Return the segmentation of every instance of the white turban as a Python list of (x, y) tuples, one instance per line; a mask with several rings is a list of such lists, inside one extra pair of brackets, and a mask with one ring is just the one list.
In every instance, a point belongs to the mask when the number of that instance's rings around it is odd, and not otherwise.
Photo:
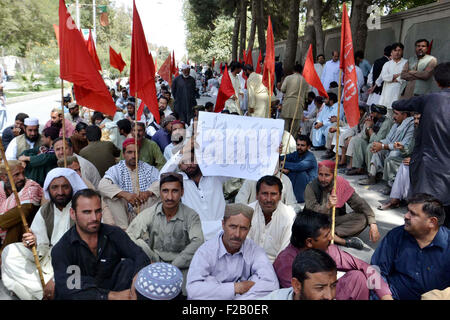
[(183, 63), (182, 62), (181, 70), (188, 69), (190, 69), (190, 65)]
[(67, 168), (55, 168), (48, 172), (44, 184), (44, 191), (46, 199), (50, 200), (50, 196), (48, 190), (50, 183), (55, 179), (60, 177), (64, 177), (68, 180), (72, 187), (73, 193), (74, 195), (77, 191), (88, 188), (81, 178), (74, 170)]
[(25, 118), (24, 123), (25, 126), (38, 126), (39, 124), (39, 122), (37, 118), (33, 118), (27, 117), (29, 118)]

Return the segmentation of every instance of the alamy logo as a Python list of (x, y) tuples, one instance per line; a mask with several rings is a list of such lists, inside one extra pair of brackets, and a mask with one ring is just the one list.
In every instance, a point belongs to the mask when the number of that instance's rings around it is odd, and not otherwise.
[(375, 265), (372, 265), (367, 268), (366, 274), (367, 272), (367, 286), (369, 290), (381, 289), (381, 276), (379, 267)]
[(77, 289), (81, 289), (81, 271), (79, 266), (75, 265), (69, 265), (67, 269), (66, 273), (70, 275), (67, 279), (66, 284), (68, 289), (70, 290)]

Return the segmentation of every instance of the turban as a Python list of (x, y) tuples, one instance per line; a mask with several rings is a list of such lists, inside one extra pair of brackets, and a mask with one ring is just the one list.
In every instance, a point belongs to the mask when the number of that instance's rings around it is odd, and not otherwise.
[[(122, 146), (124, 151), (128, 145), (133, 145), (131, 144), (135, 145), (136, 143), (135, 139), (133, 138), (128, 138), (123, 142)], [(141, 145), (141, 141), (139, 139), (137, 142), (138, 147), (142, 146)]]
[[(350, 197), (353, 195), (354, 191), (353, 187), (351, 187), (350, 183), (345, 179), (337, 175), (336, 180), (336, 190), (337, 202), (336, 207), (339, 208), (343, 207)], [(334, 172), (335, 166), (335, 162), (330, 160), (326, 160), (319, 162), (318, 166), (321, 167), (326, 167), (330, 169)]]
[(225, 208), (225, 211), (224, 218), (228, 218), (235, 215), (242, 214), (246, 217), (251, 221), (253, 216), (254, 211), (253, 208), (252, 208), (247, 205), (240, 203), (235, 203), (231, 204), (227, 204)]
[(382, 114), (382, 115), (386, 115), (387, 113), (387, 109), (386, 107), (382, 105), (378, 105), (372, 104), (370, 107), (370, 111), (372, 112), (376, 112)]
[(173, 115), (169, 115), (165, 117), (164, 118), (164, 119), (161, 124), (164, 129), (165, 127), (165, 126), (171, 122), (176, 120), (176, 119)]
[(335, 161), (329, 160), (325, 160), (318, 163), (319, 168), (322, 167), (326, 167), (332, 170), (333, 172), (335, 168)]
[(87, 186), (81, 178), (74, 170), (67, 168), (55, 168), (48, 172), (44, 182), (44, 191), (46, 199), (50, 200), (50, 197), (48, 189), (50, 184), (53, 180), (57, 178), (62, 177), (66, 178), (69, 182), (72, 188), (74, 195), (78, 191), (83, 189), (87, 189)]
[(172, 125), (179, 124), (183, 124), (181, 125), (185, 126), (185, 123), (182, 121), (178, 120), (174, 120), (173, 122), (172, 120)]
[(27, 126), (38, 126), (39, 124), (39, 122), (37, 118), (26, 118), (24, 121), (24, 125)]
[(149, 265), (140, 270), (136, 278), (135, 287), (136, 291), (143, 296), (152, 300), (171, 300), (178, 296), (181, 290), (183, 280), (183, 276), (180, 270), (176, 267), (170, 264), (161, 262), (157, 262)]

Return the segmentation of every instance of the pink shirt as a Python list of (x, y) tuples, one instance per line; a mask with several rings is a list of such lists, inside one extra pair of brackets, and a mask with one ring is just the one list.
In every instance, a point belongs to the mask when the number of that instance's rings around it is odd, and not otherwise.
[[(70, 138), (73, 134), (75, 129), (74, 128), (70, 120), (66, 119), (65, 120), (65, 136), (66, 138)], [(45, 128), (47, 128), (51, 126), (51, 120), (50, 120), (46, 122)], [(62, 137), (62, 130), (60, 130), (60, 132), (59, 136)]]

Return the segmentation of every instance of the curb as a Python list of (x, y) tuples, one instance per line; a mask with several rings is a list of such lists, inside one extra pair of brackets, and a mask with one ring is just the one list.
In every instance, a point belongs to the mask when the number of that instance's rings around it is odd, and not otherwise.
[(11, 98), (7, 99), (7, 103), (8, 105), (25, 101), (43, 97), (50, 96), (55, 94), (59, 92), (60, 94), (61, 90), (62, 89), (55, 89), (53, 90), (52, 90), (41, 92), (32, 93), (25, 95)]

